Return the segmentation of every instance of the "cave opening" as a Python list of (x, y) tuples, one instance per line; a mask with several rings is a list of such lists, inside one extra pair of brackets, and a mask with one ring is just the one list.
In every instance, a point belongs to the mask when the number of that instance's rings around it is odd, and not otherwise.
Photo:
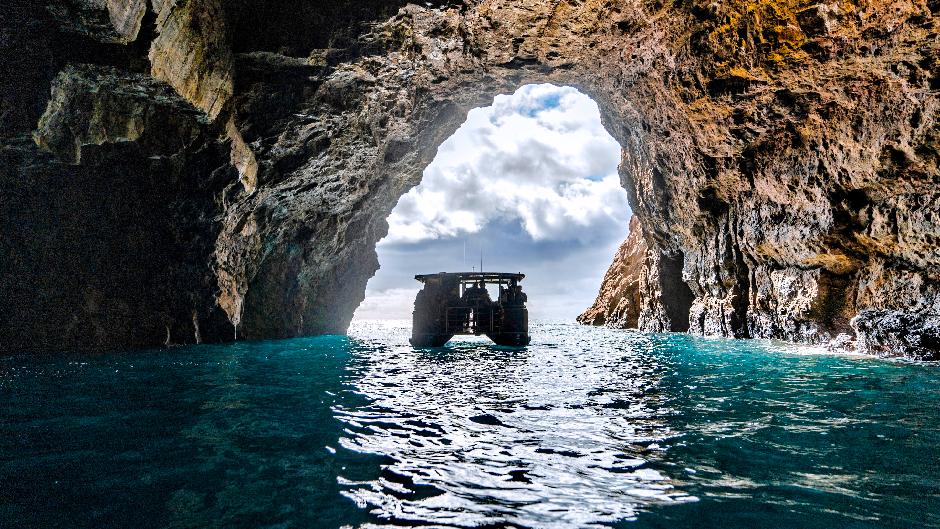
[(590, 97), (572, 87), (549, 84), (527, 84), (510, 94), (496, 96), (491, 105), (471, 110), (462, 126), (439, 147), (436, 157), (424, 171), (421, 182), (402, 197), (388, 218), (389, 233), (377, 246), (380, 269), (368, 284), (365, 301), (358, 308), (354, 320), (410, 320), (414, 299), (420, 285), (412, 278), (416, 274), (480, 270), (525, 273), (532, 321), (571, 321), (592, 303), (613, 255), (627, 235), (631, 211), (618, 171), (622, 147), (603, 126), (598, 106)]
[(684, 281), (682, 275), (684, 264), (684, 255), (680, 252), (674, 255), (662, 254), (660, 258), (660, 281), (663, 303), (671, 332), (688, 332), (690, 328), (690, 315), (695, 296), (688, 284)]

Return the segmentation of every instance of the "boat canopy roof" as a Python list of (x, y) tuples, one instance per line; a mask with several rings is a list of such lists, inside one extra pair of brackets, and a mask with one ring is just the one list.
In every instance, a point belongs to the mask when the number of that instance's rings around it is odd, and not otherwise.
[(423, 283), (430, 279), (443, 279), (448, 276), (457, 278), (460, 282), (467, 282), (502, 283), (513, 281), (518, 282), (525, 278), (525, 274), (519, 273), (475, 272), (448, 273), (443, 272), (435, 274), (430, 274), (416, 275), (415, 279)]

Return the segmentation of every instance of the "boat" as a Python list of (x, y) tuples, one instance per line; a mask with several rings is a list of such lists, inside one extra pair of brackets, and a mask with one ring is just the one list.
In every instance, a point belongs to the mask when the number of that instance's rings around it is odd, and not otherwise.
[[(415, 279), (424, 285), (415, 298), (412, 335), (410, 342), (414, 347), (425, 348), (443, 347), (455, 335), (485, 335), (497, 345), (513, 347), (521, 347), (529, 344), (527, 298), (520, 284), (526, 275), (518, 273), (470, 272), (454, 273), (441, 272), (436, 274), (416, 275)], [(488, 284), (498, 286), (498, 299), (492, 299), (487, 288)]]

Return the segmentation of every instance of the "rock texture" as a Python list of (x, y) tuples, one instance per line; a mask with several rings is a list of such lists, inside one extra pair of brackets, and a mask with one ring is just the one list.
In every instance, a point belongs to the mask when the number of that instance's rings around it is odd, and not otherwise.
[(61, 0), (63, 1), (48, 4), (47, 8), (63, 28), (103, 42), (126, 44), (135, 40), (141, 27), (142, 21), (147, 9), (147, 0)]
[[(78, 1), (15, 0), (1, 7), (0, 69), (5, 167), (4, 185), (23, 199), (0, 205), (4, 228), (2, 285), (14, 285), (19, 305), (0, 308), (2, 348), (106, 348), (166, 341), (215, 340), (279, 337), (344, 331), (377, 264), (373, 246), (387, 231), (385, 219), (400, 195), (419, 182), (422, 170), (470, 109), (530, 81), (576, 86), (597, 101), (607, 128), (623, 147), (621, 175), (642, 232), (645, 255), (610, 273), (590, 322), (726, 336), (779, 338), (810, 343), (856, 340), (859, 349), (879, 354), (936, 355), (940, 290), (940, 160), (938, 3), (931, 0), (808, 2), (802, 0), (663, 3), (655, 0), (469, 0), (416, 5), (378, 1), (222, 0)], [(103, 232), (112, 240), (150, 241), (150, 260), (137, 253), (119, 272), (154, 282), (133, 290), (97, 289), (93, 306), (113, 306), (138, 319), (137, 327), (112, 311), (76, 310), (73, 328), (99, 329), (92, 334), (55, 336), (30, 330), (40, 315), (32, 300), (42, 298), (48, 326), (67, 325), (71, 306), (88, 306), (88, 284), (106, 284), (119, 273), (100, 262), (115, 257), (57, 254), (49, 248), (93, 247)], [(80, 180), (115, 183), (116, 194), (102, 193), (128, 210), (145, 203), (150, 222), (126, 222), (117, 211), (89, 225), (95, 209), (71, 208), (84, 221), (66, 231), (40, 205), (66, 203)], [(172, 88), (180, 100), (161, 104), (176, 118), (161, 120), (141, 101)], [(185, 274), (149, 276), (183, 261)], [(51, 278), (62, 265), (81, 282)], [(32, 134), (55, 158), (25, 141)], [(25, 256), (41, 252), (44, 270)], [(184, 138), (173, 153), (167, 137)]]
[(169, 87), (146, 75), (126, 73), (110, 68), (85, 65), (69, 65), (53, 80), (50, 99), (33, 135), (36, 143), (39, 147), (55, 155), (59, 160), (72, 164), (81, 164), (83, 151), (106, 144), (131, 143), (151, 156), (169, 156), (196, 145), (201, 145), (211, 138), (206, 136), (207, 119)]
[(629, 236), (616, 253), (612, 264), (605, 275), (597, 298), (594, 304), (577, 318), (578, 322), (584, 325), (605, 326), (617, 328), (638, 328), (643, 298), (640, 291), (647, 258), (648, 250), (638, 217), (631, 217)]

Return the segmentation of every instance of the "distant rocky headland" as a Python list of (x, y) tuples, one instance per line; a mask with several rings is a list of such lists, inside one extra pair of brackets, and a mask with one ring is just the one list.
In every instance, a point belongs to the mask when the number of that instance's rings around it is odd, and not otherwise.
[(344, 332), (378, 264), (374, 245), (387, 231), (386, 219), (399, 197), (420, 181), (422, 170), (471, 109), (533, 81), (575, 86), (598, 102), (606, 128), (624, 149), (620, 174), (636, 218), (593, 307), (580, 320), (585, 323), (745, 338), (771, 338), (829, 344), (876, 354), (937, 357), (940, 346), (940, 3), (936, 0), (838, 1), (470, 0), (411, 3), (374, 0), (7, 0), (0, 5), (0, 227), (0, 351), (98, 350), (157, 345)]

